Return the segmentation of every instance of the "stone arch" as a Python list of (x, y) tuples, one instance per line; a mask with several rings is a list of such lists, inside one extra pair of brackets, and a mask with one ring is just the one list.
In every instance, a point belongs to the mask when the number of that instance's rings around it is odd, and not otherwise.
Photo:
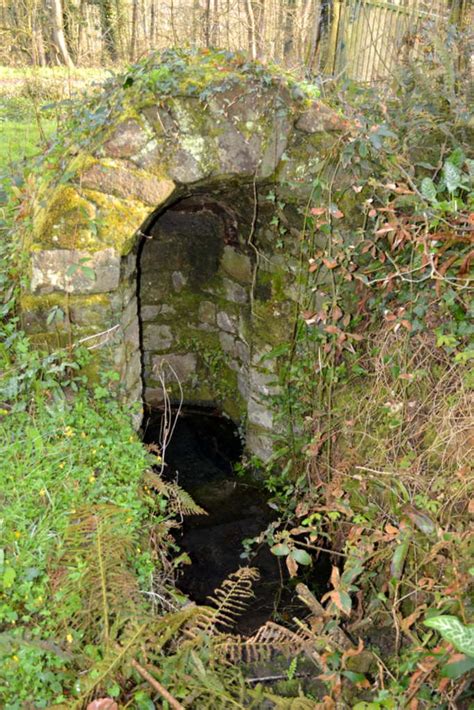
[[(311, 177), (324, 154), (330, 153), (338, 132), (347, 126), (336, 113), (302, 94), (293, 99), (291, 85), (281, 75), (232, 73), (232, 82), (214, 77), (209, 95), (183, 95), (180, 91), (164, 96), (134, 94), (109, 127), (104, 126), (92, 149), (74, 146), (64, 158), (65, 172), (46, 183), (34, 212), (34, 224), (30, 242), (30, 281), (21, 298), (23, 325), (37, 345), (57, 347), (58, 343), (85, 341), (95, 350), (91, 377), (102, 368), (118, 370), (126, 402), (142, 402), (143, 380), (153, 390), (153, 380), (147, 370), (160, 349), (169, 356), (189, 356), (180, 365), (198, 377), (204, 377), (190, 350), (177, 340), (172, 318), (166, 319), (161, 308), (161, 338), (171, 342), (144, 348), (149, 323), (138, 310), (137, 275), (138, 254), (146, 252), (142, 240), (178, 215), (180, 208), (201, 204), (225, 230), (233, 209), (231, 203), (242, 199), (246, 236), (237, 229), (238, 250), (223, 238), (215, 273), (206, 280), (210, 283), (216, 277), (215, 293), (200, 301), (216, 308), (215, 316), (204, 313), (206, 306), (197, 304), (196, 337), (201, 344), (203, 332), (215, 333), (227, 365), (240, 347), (241, 383), (234, 377), (234, 388), (226, 407), (233, 399), (240, 402), (230, 415), (246, 414), (249, 450), (264, 457), (269, 453), (268, 433), (273, 423), (265, 401), (271, 376), (257, 364), (263, 353), (280, 341), (292, 326), (289, 316), (294, 298), (291, 244), (278, 253), (262, 222), (260, 234), (255, 235), (256, 193), (276, 188), (289, 204), (303, 204), (311, 189)], [(195, 278), (176, 269), (174, 293)], [(51, 319), (52, 308), (62, 312), (62, 320)], [(241, 280), (230, 272), (240, 262)], [(156, 338), (160, 339), (159, 327), (154, 329)], [(245, 413), (240, 401), (247, 400)]]

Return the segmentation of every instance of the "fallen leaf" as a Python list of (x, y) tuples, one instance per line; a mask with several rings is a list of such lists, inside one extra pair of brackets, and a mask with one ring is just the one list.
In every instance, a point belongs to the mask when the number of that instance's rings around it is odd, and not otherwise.
[(93, 701), (87, 705), (87, 710), (118, 710), (118, 705), (113, 699), (109, 698), (100, 698), (102, 699), (97, 699)]
[(297, 574), (298, 569), (298, 565), (294, 558), (290, 556), (287, 556), (285, 562), (286, 560), (286, 565), (291, 578), (294, 578)]
[(324, 264), (328, 269), (332, 269), (336, 268), (337, 264), (337, 262), (336, 260), (332, 258), (324, 257), (322, 260)]

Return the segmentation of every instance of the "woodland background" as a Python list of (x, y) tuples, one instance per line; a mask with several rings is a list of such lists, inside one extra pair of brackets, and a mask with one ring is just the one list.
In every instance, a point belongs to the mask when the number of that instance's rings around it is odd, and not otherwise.
[(435, 34), (446, 20), (452, 25), (463, 28), (473, 21), (471, 0), (306, 0), (0, 0), (0, 64), (42, 66), (61, 65), (86, 67), (111, 66), (137, 60), (151, 49), (170, 47), (215, 47), (244, 51), (253, 59), (276, 62), (308, 75), (320, 72), (328, 74), (348, 73), (352, 79), (370, 81), (390, 76), (395, 62), (419, 51), (419, 28), (428, 24)]

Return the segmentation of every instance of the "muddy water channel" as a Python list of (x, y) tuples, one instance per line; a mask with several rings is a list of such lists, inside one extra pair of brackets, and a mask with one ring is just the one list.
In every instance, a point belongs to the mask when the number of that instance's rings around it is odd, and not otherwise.
[[(297, 614), (298, 608), (292, 604), (293, 593), (289, 586), (285, 570), (265, 543), (254, 549), (249, 560), (243, 558), (244, 540), (258, 535), (275, 518), (275, 513), (268, 505), (266, 492), (254, 482), (237, 477), (233, 467), (242, 455), (242, 447), (236, 427), (230, 420), (206, 411), (184, 411), (177, 421), (173, 436), (166, 449), (166, 475), (171, 480), (176, 480), (208, 514), (185, 517), (178, 542), (182, 550), (188, 553), (192, 563), (184, 568), (178, 581), (178, 587), (196, 603), (206, 603), (207, 599), (229, 574), (246, 565), (258, 568), (261, 580), (254, 587), (255, 597), (238, 623), (236, 631), (243, 634), (250, 634), (270, 618), (280, 615), (289, 616)], [(146, 443), (159, 442), (160, 414), (155, 412), (149, 418), (144, 437)]]

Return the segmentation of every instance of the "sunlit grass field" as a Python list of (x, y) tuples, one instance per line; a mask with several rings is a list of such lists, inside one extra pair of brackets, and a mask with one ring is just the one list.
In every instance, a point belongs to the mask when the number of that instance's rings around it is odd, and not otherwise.
[(94, 83), (99, 83), (104, 80), (109, 72), (101, 69), (77, 69), (71, 71), (63, 67), (30, 69), (0, 67), (0, 181), (8, 174), (12, 174), (23, 164), (46, 147), (48, 140), (56, 129), (60, 120), (60, 111), (53, 105), (73, 96)]

